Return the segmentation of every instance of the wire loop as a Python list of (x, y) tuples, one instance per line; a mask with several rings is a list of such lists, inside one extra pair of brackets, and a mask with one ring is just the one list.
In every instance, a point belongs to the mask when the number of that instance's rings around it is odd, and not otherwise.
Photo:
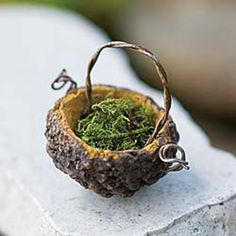
[(67, 75), (67, 72), (64, 68), (61, 73), (59, 75), (53, 82), (51, 85), (51, 88), (54, 90), (59, 90), (63, 88), (66, 84), (70, 83), (70, 85), (67, 91), (67, 93), (71, 91), (72, 89), (77, 88), (77, 84), (71, 77)]
[[(167, 172), (174, 171), (178, 171), (184, 169), (182, 168), (189, 169), (188, 162), (186, 162), (186, 156), (184, 151), (183, 148), (176, 144), (170, 143), (169, 144), (165, 144), (160, 147), (159, 152), (159, 157), (163, 162), (171, 164), (166, 171)], [(181, 157), (179, 158), (177, 158), (176, 153), (178, 151), (180, 151), (181, 155)]]

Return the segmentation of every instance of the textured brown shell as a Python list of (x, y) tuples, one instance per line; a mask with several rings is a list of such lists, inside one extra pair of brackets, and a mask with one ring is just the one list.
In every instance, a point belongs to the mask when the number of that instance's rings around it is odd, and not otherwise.
[[(161, 145), (168, 143), (177, 143), (178, 139), (178, 135), (175, 125), (170, 117), (168, 119), (165, 125), (159, 133), (157, 138), (153, 142), (142, 149), (138, 150), (117, 151), (101, 150), (88, 145), (75, 135), (74, 131), (81, 114), (84, 110), (86, 105), (85, 87), (75, 89), (62, 98), (58, 100), (53, 108), (48, 112), (47, 121), (47, 125), (45, 134), (47, 139), (47, 151), (53, 160), (56, 167), (78, 182), (86, 188), (91, 189), (97, 193), (105, 197), (110, 197), (115, 194), (124, 197), (130, 197), (144, 185), (150, 185), (154, 183), (165, 174), (169, 164), (161, 161), (158, 155), (158, 151)], [(160, 119), (164, 109), (159, 108), (152, 99), (136, 92), (126, 89), (102, 85), (93, 85), (93, 97), (96, 102), (103, 99), (108, 94), (115, 98), (132, 98), (137, 104), (143, 102), (150, 107), (156, 112), (156, 120)]]

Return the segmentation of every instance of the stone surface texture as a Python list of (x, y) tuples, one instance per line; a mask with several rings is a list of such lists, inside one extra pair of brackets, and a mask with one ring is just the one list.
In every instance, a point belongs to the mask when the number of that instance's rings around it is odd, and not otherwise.
[[(86, 235), (110, 236), (167, 235), (236, 235), (236, 159), (230, 154), (211, 147), (209, 140), (199, 127), (192, 120), (185, 110), (174, 100), (171, 112), (181, 136), (180, 143), (185, 149), (191, 166), (191, 170), (168, 174), (156, 184), (142, 189), (131, 198), (125, 199), (114, 197), (108, 199), (103, 198), (91, 191), (84, 189), (71, 179), (56, 169), (45, 151), (46, 140), (44, 136), (46, 113), (56, 100), (63, 95), (65, 91), (55, 92), (51, 90), (50, 85), (62, 68), (66, 68), (71, 76), (78, 81), (79, 85), (83, 85), (88, 60), (97, 47), (109, 40), (101, 31), (81, 17), (65, 12), (39, 7), (16, 7), (0, 6), (0, 13), (0, 63), (1, 67), (0, 106), (1, 115), (0, 124), (0, 231), (10, 236), (49, 235), (77, 236)], [(148, 95), (155, 99), (158, 103), (162, 105), (162, 94), (148, 87), (138, 80), (129, 66), (128, 60), (120, 50), (113, 49), (105, 52), (100, 59), (93, 74), (93, 83), (102, 83), (131, 88)]]

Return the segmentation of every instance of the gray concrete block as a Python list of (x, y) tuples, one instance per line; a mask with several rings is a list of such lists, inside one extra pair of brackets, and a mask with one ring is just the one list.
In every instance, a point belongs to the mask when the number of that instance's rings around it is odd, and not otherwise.
[[(67, 69), (69, 74), (83, 86), (87, 62), (95, 49), (109, 39), (99, 29), (79, 16), (65, 12), (35, 7), (6, 7), (0, 6), (0, 30), (1, 34), (0, 53), (1, 70), (0, 103), (1, 116), (0, 126), (0, 231), (12, 236), (45, 235), (81, 236), (104, 235), (120, 236), (127, 235), (131, 236), (144, 235), (234, 235), (236, 231), (236, 160), (234, 156), (221, 150), (211, 147), (209, 140), (203, 132), (191, 119), (189, 115), (175, 99), (171, 111), (181, 135), (180, 143), (185, 149), (191, 166), (191, 170), (178, 173), (171, 173), (152, 186), (141, 189), (134, 197), (127, 199), (116, 197), (105, 199), (88, 190), (83, 189), (75, 182), (55, 168), (45, 150), (46, 141), (44, 135), (46, 113), (56, 99), (63, 95), (65, 91), (55, 92), (50, 89), (51, 82), (63, 68)], [(93, 74), (93, 82), (123, 86), (137, 90), (154, 98), (158, 103), (162, 105), (162, 95), (139, 81), (129, 67), (127, 59), (121, 51), (115, 49), (104, 52)]]

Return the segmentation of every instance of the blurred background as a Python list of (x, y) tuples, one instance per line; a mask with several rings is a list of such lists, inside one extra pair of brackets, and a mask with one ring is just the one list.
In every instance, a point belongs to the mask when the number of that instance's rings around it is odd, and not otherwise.
[[(25, 1), (19, 0), (0, 0), (0, 4), (43, 4), (54, 7), (61, 8), (82, 14), (104, 30), (114, 40), (124, 40), (143, 45), (155, 53), (161, 60), (168, 73), (172, 94), (180, 100), (185, 108), (190, 112), (193, 118), (208, 134), (213, 145), (236, 154), (236, 31), (236, 0), (200, 0), (196, 1), (180, 0), (173, 1), (169, 0), (97, 0), (90, 1), (86, 0), (46, 0), (42, 1), (32, 0)], [(141, 79), (151, 86), (159, 89), (160, 85), (155, 78), (154, 70), (148, 60), (129, 53), (131, 65)]]

